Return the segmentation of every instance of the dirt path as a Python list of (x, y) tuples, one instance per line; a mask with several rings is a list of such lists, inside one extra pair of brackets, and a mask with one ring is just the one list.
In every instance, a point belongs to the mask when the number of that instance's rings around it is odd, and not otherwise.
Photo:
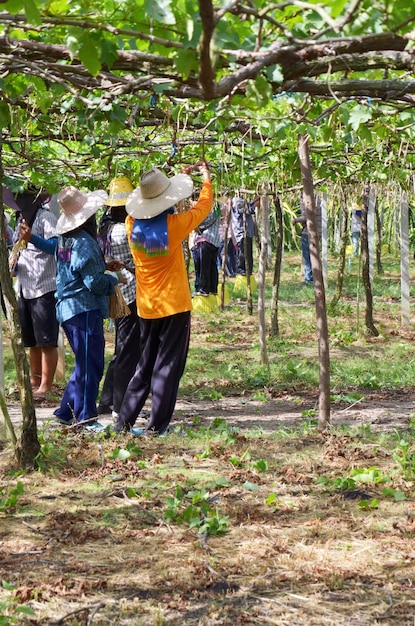
[[(305, 420), (316, 420), (318, 413), (318, 395), (292, 393), (269, 399), (265, 402), (244, 396), (235, 396), (214, 400), (203, 400), (179, 398), (172, 425), (179, 424), (196, 428), (198, 424), (205, 426), (214, 419), (224, 419), (231, 425), (244, 429), (257, 428), (269, 432), (286, 428), (299, 428)], [(351, 398), (347, 401), (336, 400), (331, 403), (331, 422), (334, 427), (345, 425), (354, 427), (368, 425), (374, 430), (386, 430), (406, 428), (410, 419), (415, 413), (415, 390), (397, 392), (388, 390), (363, 393), (363, 399), (355, 401)], [(44, 403), (35, 409), (39, 425), (53, 418), (54, 404)], [(8, 407), (13, 424), (21, 424), (21, 414), (20, 405), (14, 402)], [(106, 425), (112, 422), (111, 417), (103, 416), (99, 420)], [(346, 393), (337, 396), (348, 397)]]

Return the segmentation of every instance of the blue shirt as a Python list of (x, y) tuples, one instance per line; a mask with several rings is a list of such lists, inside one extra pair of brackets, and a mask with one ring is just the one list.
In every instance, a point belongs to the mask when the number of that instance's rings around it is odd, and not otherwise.
[(57, 320), (62, 323), (81, 313), (94, 310), (100, 310), (103, 318), (108, 317), (108, 298), (114, 291), (114, 287), (118, 282), (114, 276), (105, 273), (105, 262), (97, 241), (85, 231), (81, 231), (73, 236), (60, 236), (58, 240), (57, 257), (57, 277), (56, 282)]

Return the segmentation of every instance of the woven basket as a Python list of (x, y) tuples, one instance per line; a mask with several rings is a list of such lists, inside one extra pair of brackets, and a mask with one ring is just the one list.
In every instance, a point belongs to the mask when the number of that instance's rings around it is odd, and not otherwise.
[(127, 316), (131, 314), (131, 312), (124, 298), (120, 289), (119, 285), (115, 285), (114, 289), (114, 293), (109, 297), (109, 318), (115, 319)]

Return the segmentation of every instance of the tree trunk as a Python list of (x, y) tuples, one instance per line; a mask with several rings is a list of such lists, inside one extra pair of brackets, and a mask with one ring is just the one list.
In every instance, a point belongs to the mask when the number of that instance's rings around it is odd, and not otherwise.
[(402, 192), (400, 207), (401, 211), (400, 238), (400, 243), (401, 295), (401, 325), (404, 327), (410, 327), (410, 268), (409, 245), (409, 214), (407, 193)]
[(342, 186), (341, 191), (341, 195), (342, 223), (341, 242), (339, 254), (338, 271), (336, 287), (336, 293), (332, 301), (332, 305), (337, 304), (342, 294), (346, 256), (346, 250), (348, 238), (348, 222), (349, 213), (347, 204), (347, 196)]
[(319, 371), (319, 407), (318, 426), (319, 430), (324, 430), (330, 422), (330, 373), (329, 340), (326, 305), (325, 291), (319, 247), (319, 239), (316, 215), (316, 208), (309, 152), (308, 136), (299, 135), (299, 150), (300, 164), (303, 183), (303, 197), (306, 209), (307, 225), (314, 285), (316, 313), (316, 321), (318, 337)]
[(13, 445), (16, 446), (17, 440), (13, 426), (8, 412), (7, 407), (4, 396), (2, 392), (0, 392), (0, 407), (4, 417), (6, 432), (9, 436), (10, 440), (11, 440)]
[[(10, 338), (15, 362), (17, 381), (20, 393), (20, 398), (23, 420), (22, 429), (20, 439), (16, 444), (15, 451), (20, 468), (31, 468), (35, 467), (36, 457), (41, 449), (37, 434), (36, 416), (34, 406), (28, 362), (22, 340), (15, 292), (13, 286), (8, 267), (8, 256), (4, 237), (0, 237), (0, 279), (6, 308), (8, 325), (10, 330)], [(0, 190), (0, 230), (4, 233), (4, 210), (1, 187)], [(0, 176), (3, 180), (3, 173), (1, 153), (2, 149), (2, 137), (0, 131)]]
[(222, 273), (220, 295), (220, 308), (223, 312), (225, 305), (225, 289), (226, 275), (227, 259), (228, 243), (228, 239), (231, 216), (231, 207), (226, 203), (227, 211), (225, 220), (224, 243), (222, 261), (222, 268), (221, 266)]
[(336, 251), (335, 231), (336, 217), (336, 213), (334, 205), (332, 203), (331, 210), (330, 228), (330, 232), (328, 235), (329, 240), (330, 244), (330, 252), (333, 256), (334, 255)]
[(376, 251), (376, 259), (377, 271), (379, 275), (382, 275), (384, 272), (381, 260), (382, 242), (382, 222), (381, 217), (379, 211), (378, 201), (376, 198), (375, 207), (375, 215), (377, 236)]
[(248, 259), (248, 251), (247, 228), (247, 224), (246, 207), (245, 205), (246, 201), (244, 200), (243, 220), (244, 240), (244, 248), (245, 266), (247, 289), (247, 307), (249, 315), (253, 315), (253, 304), (252, 297), (251, 280), (251, 276), (249, 264)]
[(272, 293), (271, 314), (271, 326), (270, 335), (274, 337), (279, 336), (278, 306), (280, 281), (281, 275), (283, 240), (283, 218), (281, 202), (279, 197), (275, 196), (275, 210), (277, 231), (276, 234), (276, 252), (274, 270)]
[(366, 302), (365, 321), (366, 328), (369, 334), (373, 336), (377, 336), (380, 334), (374, 324), (373, 317), (373, 301), (372, 288), (370, 274), (369, 249), (368, 240), (368, 231), (367, 222), (370, 190), (370, 186), (367, 185), (364, 190), (362, 210), (361, 246), (362, 264), (362, 278), (364, 286)]
[(264, 193), (261, 198), (261, 239), (259, 263), (258, 282), (258, 307), (259, 329), (260, 357), (260, 363), (269, 367), (269, 362), (267, 353), (266, 338), (265, 303), (265, 281), (267, 261), (268, 251), (269, 208), (269, 199), (266, 193), (267, 189), (265, 184)]

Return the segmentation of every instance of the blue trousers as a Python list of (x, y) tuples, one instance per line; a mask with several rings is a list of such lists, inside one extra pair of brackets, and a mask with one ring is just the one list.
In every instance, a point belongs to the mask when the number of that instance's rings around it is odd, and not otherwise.
[(99, 386), (104, 370), (104, 353), (105, 343), (103, 327), (103, 318), (99, 310), (80, 313), (62, 324), (65, 333), (75, 357), (75, 366), (64, 391), (60, 406), (53, 414), (69, 422), (73, 418), (80, 422), (97, 416), (96, 400), (98, 395)]
[(360, 232), (355, 231), (353, 232), (352, 233), (353, 251), (353, 255), (355, 256), (358, 255), (359, 251), (360, 236)]
[(305, 282), (313, 283), (313, 278), (312, 269), (310, 256), (309, 241), (307, 233), (301, 233), (301, 244), (302, 256), (304, 268), (304, 278)]
[(136, 420), (151, 391), (152, 397), (151, 412), (147, 429), (160, 434), (164, 432), (170, 423), (176, 403), (179, 384), (185, 367), (189, 345), (191, 313), (188, 311), (157, 319), (140, 319), (141, 343), (141, 355), (134, 375), (129, 384), (125, 393), (119, 416), (114, 428), (119, 431), (133, 427)]

